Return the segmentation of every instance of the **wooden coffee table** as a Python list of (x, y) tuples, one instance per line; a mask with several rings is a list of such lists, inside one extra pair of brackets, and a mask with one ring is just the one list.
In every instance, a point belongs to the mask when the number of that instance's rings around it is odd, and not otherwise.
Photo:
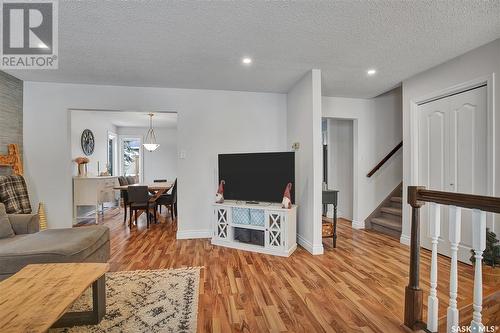
[[(0, 332), (45, 332), (52, 327), (66, 327), (78, 325), (90, 325), (99, 323), (105, 313), (105, 274), (109, 269), (109, 263), (62, 263), (60, 264), (38, 264), (28, 265), (16, 274), (0, 283)], [(65, 313), (68, 309), (79, 296), (92, 285), (93, 307), (92, 311)]]

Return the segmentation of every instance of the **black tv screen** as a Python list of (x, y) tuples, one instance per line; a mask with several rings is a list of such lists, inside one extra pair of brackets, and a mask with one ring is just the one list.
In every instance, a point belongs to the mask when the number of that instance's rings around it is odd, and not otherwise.
[(294, 152), (274, 152), (270, 153), (252, 153), (230, 154), (219, 154), (218, 161), (219, 182), (225, 180), (224, 193), (224, 198), (228, 200), (237, 200), (267, 202), (281, 202), (286, 185), (290, 182), (292, 183), (291, 199), (293, 204), (295, 201), (294, 193), (295, 187), (295, 161)]

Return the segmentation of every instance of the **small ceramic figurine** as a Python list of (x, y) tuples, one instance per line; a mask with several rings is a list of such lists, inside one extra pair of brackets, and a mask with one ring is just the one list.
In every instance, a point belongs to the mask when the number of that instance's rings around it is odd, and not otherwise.
[(291, 209), (292, 207), (291, 197), (291, 193), (292, 183), (288, 183), (286, 186), (283, 196), (282, 204), (282, 208)]
[(221, 180), (216, 194), (216, 203), (223, 203), (224, 201), (224, 196), (223, 196), (225, 180)]

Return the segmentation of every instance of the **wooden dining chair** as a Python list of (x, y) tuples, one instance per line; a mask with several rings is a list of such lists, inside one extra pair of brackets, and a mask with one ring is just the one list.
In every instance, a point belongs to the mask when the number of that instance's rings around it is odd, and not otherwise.
[[(162, 205), (170, 209), (171, 215), (172, 220), (177, 217), (177, 179), (176, 179), (172, 188), (172, 190), (170, 194), (164, 194), (160, 196), (157, 200), (157, 205), (161, 208)], [(161, 214), (161, 209), (160, 212)]]
[[(120, 190), (120, 196), (123, 203), (124, 211), (124, 222), (125, 224), (127, 219), (128, 201), (128, 191), (126, 190)], [(126, 177), (122, 176), (118, 177), (119, 186), (124, 186), (128, 185), (128, 183)]]
[(151, 196), (149, 195), (148, 186), (128, 186), (128, 195), (130, 215), (130, 219), (129, 228), (132, 229), (132, 217), (134, 217), (135, 222), (137, 226), (138, 210), (142, 210), (145, 211), (147, 220), (147, 228), (149, 228), (150, 222), (150, 216), (151, 210), (153, 210), (154, 222), (157, 223), (156, 214), (156, 209), (157, 201), (151, 201)]
[(128, 183), (128, 185), (132, 185), (137, 183), (136, 178), (137, 177), (131, 176), (127, 176), (126, 179)]

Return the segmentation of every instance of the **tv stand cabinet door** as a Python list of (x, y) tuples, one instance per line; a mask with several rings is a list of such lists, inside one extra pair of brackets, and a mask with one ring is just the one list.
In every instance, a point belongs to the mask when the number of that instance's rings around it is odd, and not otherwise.
[(265, 240), (265, 244), (266, 248), (283, 250), (286, 246), (285, 242), (286, 238), (286, 216), (283, 212), (275, 211), (266, 211), (266, 223)]
[(230, 227), (231, 209), (228, 207), (215, 207), (214, 211), (215, 217), (214, 236), (219, 239), (226, 240), (230, 240)]

